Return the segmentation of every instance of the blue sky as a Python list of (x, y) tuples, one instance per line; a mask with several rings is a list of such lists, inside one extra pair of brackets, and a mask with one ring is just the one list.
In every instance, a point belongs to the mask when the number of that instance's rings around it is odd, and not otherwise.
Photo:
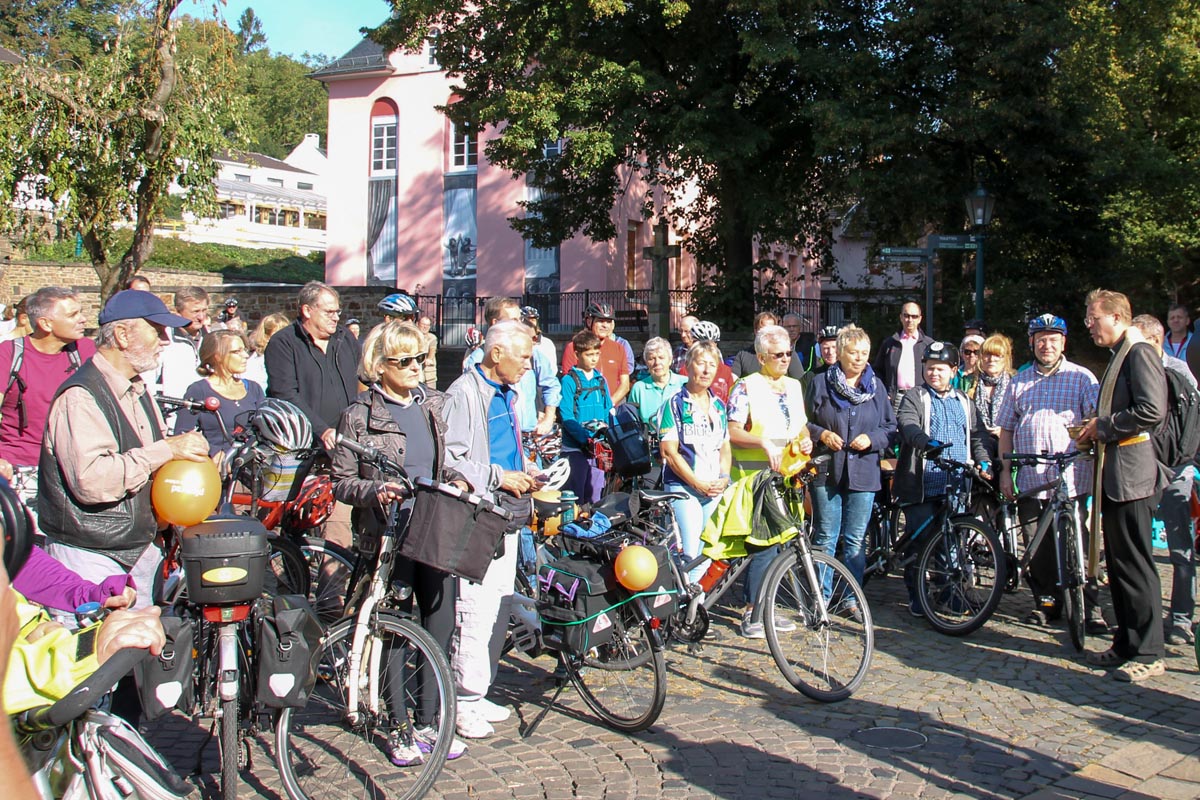
[(375, 26), (387, 19), (392, 7), (386, 0), (251, 0), (235, 0), (222, 7), (229, 28), (236, 29), (238, 19), (246, 8), (250, 6), (261, 20), (269, 49), (274, 53), (288, 54), (298, 57), (305, 52), (325, 54), (336, 58), (344, 54), (362, 39), (359, 28)]

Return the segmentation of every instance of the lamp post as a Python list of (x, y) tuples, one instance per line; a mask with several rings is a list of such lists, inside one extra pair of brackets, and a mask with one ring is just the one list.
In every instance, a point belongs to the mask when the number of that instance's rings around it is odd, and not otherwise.
[(984, 319), (984, 230), (990, 222), (994, 211), (995, 198), (979, 183), (973, 191), (964, 196), (964, 202), (967, 214), (978, 238), (975, 253), (976, 270), (975, 281), (975, 315), (977, 319)]

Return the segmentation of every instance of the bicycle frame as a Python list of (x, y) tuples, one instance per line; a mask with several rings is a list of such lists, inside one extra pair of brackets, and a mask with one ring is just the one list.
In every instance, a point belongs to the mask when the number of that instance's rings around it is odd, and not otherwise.
[[(1015, 500), (1035, 495), (1047, 489), (1054, 489), (1053, 494), (1039, 516), (1036, 529), (1019, 564), (1022, 573), (1026, 572), (1047, 533), (1053, 538), (1055, 543), (1056, 584), (1059, 589), (1065, 590), (1073, 587), (1076, 576), (1068, 576), (1063, 561), (1062, 547), (1068, 543), (1075, 547), (1077, 553), (1083, 555), (1082, 536), (1082, 520), (1078, 504), (1069, 496), (1064, 469), (1067, 461), (1079, 457), (1073, 454), (1058, 454), (1058, 458), (1051, 456), (1036, 456), (1040, 460), (1059, 464), (1059, 476), (1054, 480), (1020, 493)], [(1067, 543), (1059, 541), (1058, 532), (1060, 528), (1058, 521), (1063, 516), (1069, 517), (1073, 524), (1075, 542)], [(1014, 460), (1020, 460), (1022, 454), (1011, 454)]]

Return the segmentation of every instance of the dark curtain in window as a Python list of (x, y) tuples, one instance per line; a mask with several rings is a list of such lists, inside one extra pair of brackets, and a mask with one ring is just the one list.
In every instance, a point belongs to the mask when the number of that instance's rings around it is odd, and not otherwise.
[(367, 246), (368, 266), (368, 278), (374, 281), (395, 284), (396, 243), (396, 221), (395, 216), (396, 180), (393, 176), (385, 178), (374, 178), (369, 181)]

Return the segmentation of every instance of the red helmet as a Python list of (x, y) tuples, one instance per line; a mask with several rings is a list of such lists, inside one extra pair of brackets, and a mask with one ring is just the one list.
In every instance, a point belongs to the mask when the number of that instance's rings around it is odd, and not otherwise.
[(331, 479), (326, 475), (317, 475), (307, 477), (296, 497), (288, 506), (283, 515), (281, 522), (282, 527), (295, 531), (309, 530), (320, 526), (328, 519), (332, 511), (334, 503)]

